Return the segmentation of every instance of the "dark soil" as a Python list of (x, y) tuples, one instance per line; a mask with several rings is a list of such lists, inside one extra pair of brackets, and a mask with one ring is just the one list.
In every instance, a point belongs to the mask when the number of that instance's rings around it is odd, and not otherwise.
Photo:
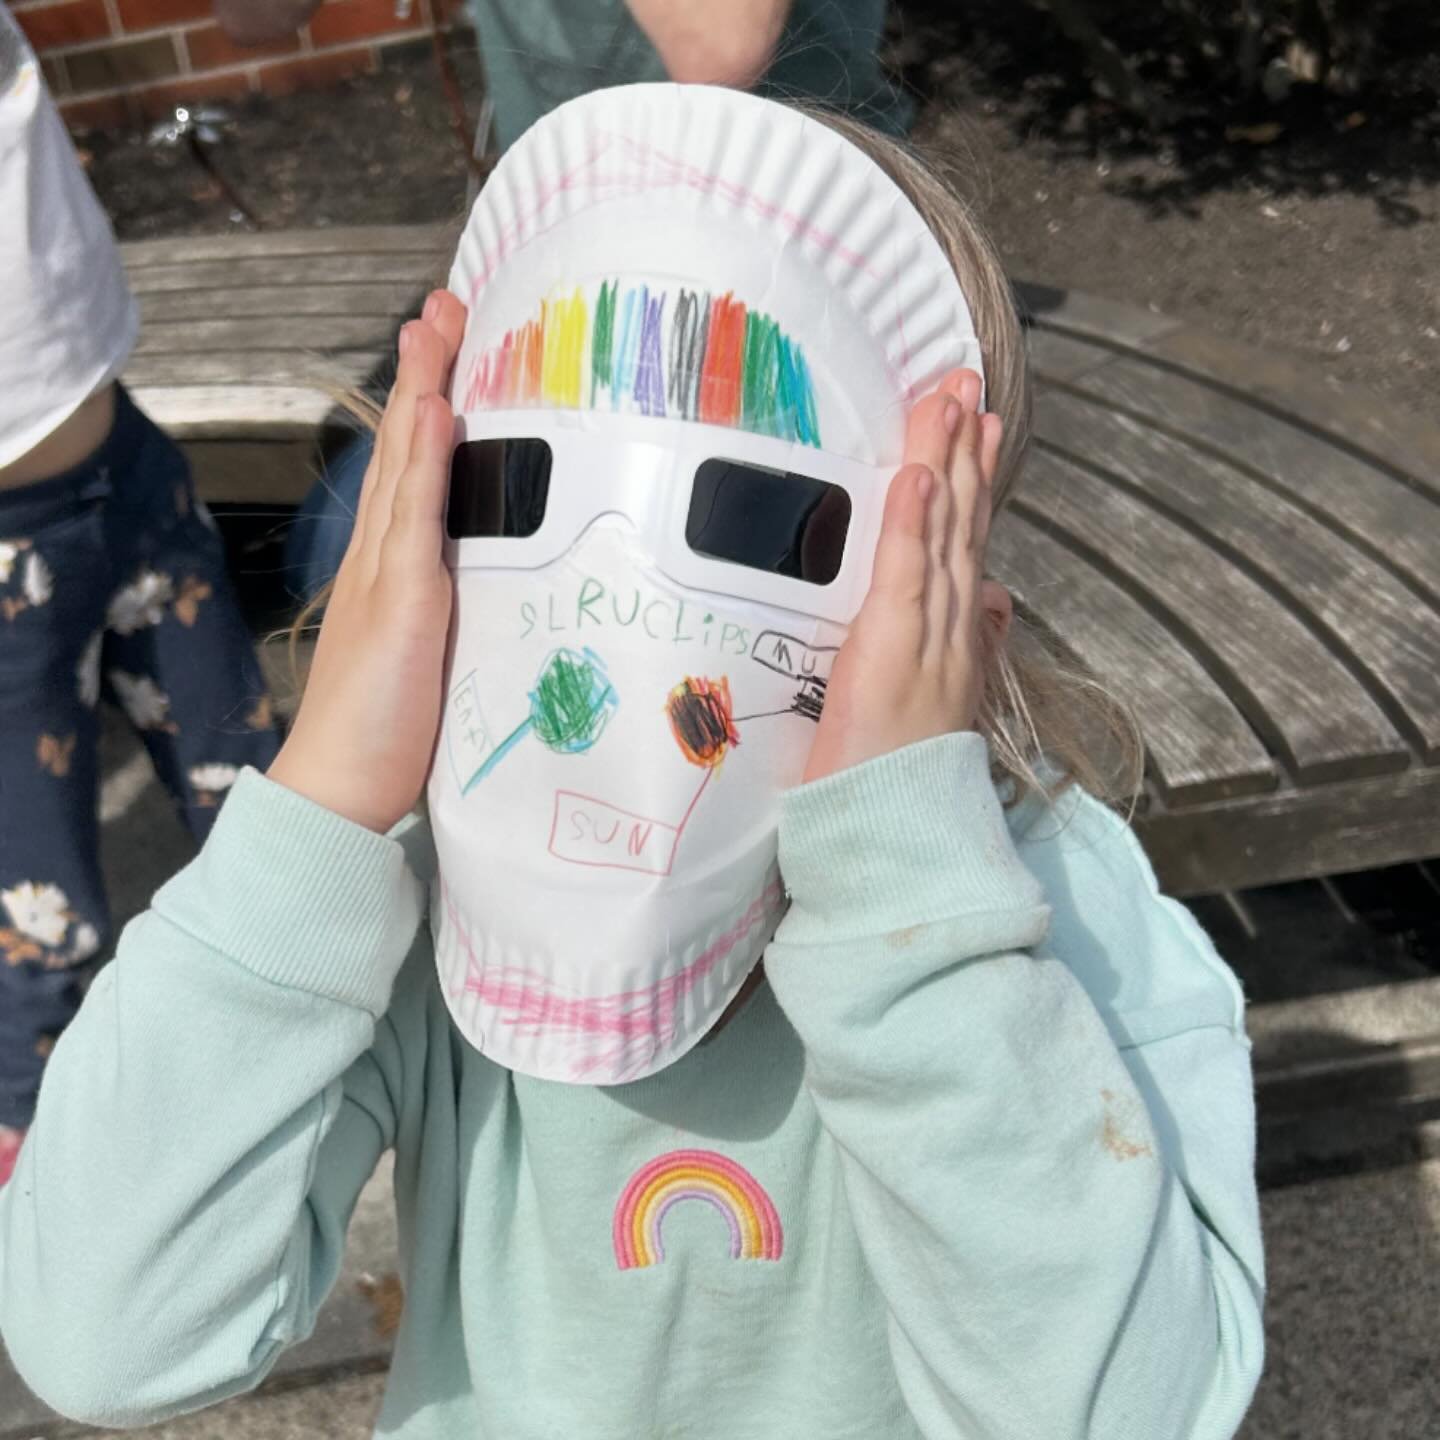
[[(969, 171), (971, 191), (1013, 274), (1149, 307), (1253, 344), (1302, 356), (1343, 383), (1368, 387), (1413, 410), (1429, 413), (1440, 368), (1440, 266), (1435, 261), (1440, 203), (1440, 20), (1427, 6), (1396, 6), (1414, 25), (1384, 31), (1364, 85), (1341, 95), (1299, 85), (1281, 102), (1227, 100), (1204, 71), (1165, 77), (1174, 119), (1151, 130), (1097, 97), (1073, 46), (1030, 4), (927, 1), (904, 6), (896, 54), (928, 99), (915, 134)], [(1165, 8), (1128, 6), (1138, 28)], [(1138, 52), (1161, 35), (1131, 38)], [(1149, 79), (1163, 58), (1152, 54)]]
[[(200, 106), (197, 113), (218, 115), (221, 140), (206, 150), (215, 168), (265, 229), (424, 222), (458, 216), (466, 194), (467, 159), (456, 139), (428, 42), (394, 48), (380, 74), (354, 77), (330, 89), (277, 98), (258, 96), (222, 107)], [(159, 143), (139, 130), (127, 133), (91, 132), (77, 137), (92, 180), (122, 240), (219, 232), (245, 227), (222, 187), (184, 145)], [(466, 96), (479, 96), (482, 84), (477, 56), (462, 49), (452, 57)]]
[[(907, 0), (896, 11), (890, 57), (919, 101), (916, 138), (951, 161), (1016, 275), (1148, 306), (1242, 340), (1303, 356), (1343, 383), (1369, 387), (1414, 410), (1428, 411), (1440, 365), (1440, 269), (1435, 260), (1440, 199), (1440, 20), (1422, 13), (1414, 33), (1392, 29), (1364, 87), (1339, 96), (1301, 85), (1281, 104), (1227, 102), (1201, 75), (1172, 74), (1158, 37), (1125, 37), (1146, 58), (1147, 79), (1161, 69), (1174, 116), (1162, 129), (1148, 129), (1096, 95), (1076, 46), (1055, 31), (1044, 12), (1015, 0)], [(231, 110), (213, 161), (267, 228), (436, 220), (455, 216), (463, 207), (466, 167), (426, 42), (388, 52), (385, 70), (324, 92), (251, 100)], [(139, 133), (82, 136), (92, 177), (123, 239), (224, 230), (237, 224), (229, 198), (186, 149), (149, 145)], [(472, 109), (480, 90), (479, 62), (461, 50), (454, 59)]]

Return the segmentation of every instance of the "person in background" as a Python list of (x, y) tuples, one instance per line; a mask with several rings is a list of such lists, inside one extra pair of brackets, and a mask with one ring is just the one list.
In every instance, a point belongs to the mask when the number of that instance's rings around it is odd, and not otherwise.
[(98, 854), (98, 702), (102, 693), (121, 704), (198, 841), (208, 833), (220, 801), (243, 765), (267, 766), (279, 747), (254, 649), (227, 579), (222, 541), (195, 496), (186, 460), (176, 446), (139, 410), (117, 378), (134, 345), (139, 324), (113, 233), (83, 173), (31, 50), (8, 11), (0, 6), (0, 309), (0, 822), (0, 1185), (7, 1181), (33, 1113), (46, 1056), (79, 1006), (84, 983), (109, 940), (109, 917)]
[[(499, 154), (544, 114), (565, 101), (603, 86), (666, 80), (734, 86), (778, 98), (803, 98), (850, 114), (886, 134), (903, 135), (912, 116), (908, 101), (885, 75), (878, 58), (887, 0), (679, 0), (466, 0), (478, 36), (486, 89), (480, 142)], [(298, 512), (287, 542), (286, 564), (296, 596), (310, 598), (334, 577), (347, 547), (372, 443), (368, 435), (356, 439), (335, 457)], [(288, 34), (307, 22), (323, 0), (215, 0), (215, 17), (238, 44), (261, 44)]]
[[(898, 135), (908, 128), (911, 107), (883, 72), (878, 55), (888, 0), (675, 0), (465, 0), (478, 38), (496, 150), (503, 151), (538, 118), (566, 100), (603, 86), (664, 80), (743, 87), (778, 98), (806, 98), (847, 112), (885, 132)], [(289, 34), (308, 21), (323, 0), (215, 0), (215, 17), (237, 44), (261, 44)]]

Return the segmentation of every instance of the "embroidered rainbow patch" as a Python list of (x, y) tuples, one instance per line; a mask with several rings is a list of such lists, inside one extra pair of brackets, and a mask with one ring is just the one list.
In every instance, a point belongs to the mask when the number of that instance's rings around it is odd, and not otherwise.
[(615, 1210), (613, 1226), (614, 1248), (619, 1269), (646, 1267), (664, 1261), (662, 1230), (666, 1214), (679, 1203), (695, 1199), (709, 1204), (724, 1217), (730, 1232), (730, 1258), (779, 1260), (784, 1245), (780, 1218), (766, 1191), (746, 1169), (718, 1153), (701, 1150), (681, 1150), (662, 1155), (641, 1168), (626, 1185)]
[(528, 407), (600, 408), (728, 426), (819, 447), (820, 437), (812, 377), (802, 348), (770, 317), (728, 294), (717, 297), (681, 289), (674, 296), (647, 286), (605, 281), (588, 297), (582, 289), (540, 303), (539, 314), (469, 361), (462, 389), (464, 410)]

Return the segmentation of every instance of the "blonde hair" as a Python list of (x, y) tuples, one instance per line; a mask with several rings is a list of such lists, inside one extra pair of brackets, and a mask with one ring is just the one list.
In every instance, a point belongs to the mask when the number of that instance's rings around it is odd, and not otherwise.
[[(994, 777), (1011, 805), (1031, 796), (1051, 799), (1072, 783), (1109, 802), (1134, 804), (1143, 776), (1143, 745), (1137, 723), (1127, 705), (1059, 646), (1020, 602), (1001, 645), (985, 639), (985, 682), (977, 728), (989, 743)], [(953, 268), (972, 312), (985, 370), (987, 408), (1004, 419), (1004, 437), (993, 482), (994, 514), (998, 518), (1019, 482), (1029, 441), (1031, 386), (1026, 343), (1011, 287), (995, 250), (956, 185), (945, 176), (943, 162), (845, 115), (801, 102), (787, 101), (844, 136), (878, 165), (908, 197), (935, 236)], [(328, 599), (328, 585), (303, 608), (288, 632), (293, 673), (298, 673), (297, 643)], [(370, 397), (354, 393), (335, 396), (343, 408), (367, 428), (376, 428), (381, 410)]]
[[(1052, 797), (1073, 782), (1100, 798), (1132, 805), (1143, 779), (1143, 742), (1131, 709), (1062, 649), (1020, 603), (1002, 646), (986, 645), (984, 697), (976, 726), (989, 742), (996, 782), (1005, 782), (1011, 804), (1031, 795)], [(954, 270), (973, 314), (985, 375), (987, 408), (1004, 419), (1004, 437), (993, 482), (993, 514), (998, 518), (1020, 482), (1030, 437), (1031, 387), (1026, 340), (1011, 287), (997, 253), (941, 160), (839, 113), (801, 104), (807, 114), (836, 130), (877, 164), (907, 196), (936, 238)]]

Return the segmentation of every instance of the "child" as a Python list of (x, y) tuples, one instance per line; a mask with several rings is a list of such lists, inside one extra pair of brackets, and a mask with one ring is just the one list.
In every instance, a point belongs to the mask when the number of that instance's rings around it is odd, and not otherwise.
[(109, 942), (109, 920), (98, 856), (97, 795), (98, 700), (102, 692), (122, 705), (197, 839), (207, 834), (220, 798), (242, 765), (266, 766), (279, 747), (253, 648), (230, 589), (221, 541), (195, 497), (185, 457), (137, 407), (116, 379), (135, 344), (136, 314), (109, 224), (90, 190), (31, 52), (9, 12), (0, 7), (0, 319), (0, 795), (0, 1186), (6, 1181), (34, 1106), (45, 1056), (80, 1004), (81, 983)]
[[(131, 928), (55, 1055), (15, 1181), (0, 1202), (0, 1326), (18, 1370), (52, 1405), (95, 1424), (142, 1424), (250, 1389), (309, 1328), (338, 1271), (347, 1220), (382, 1151), (392, 1146), (406, 1300), (378, 1434), (524, 1436), (1230, 1437), (1260, 1371), (1262, 1286), (1248, 1053), (1239, 988), (1185, 910), (1162, 898), (1126, 826), (1079, 785), (1087, 690), (1045, 658), (982, 565), (987, 527), (1022, 461), (1026, 385), (1021, 338), (998, 263), (955, 198), (891, 142), (728, 91), (645, 85), (586, 97), (542, 120), (482, 191), (450, 281), (401, 334), (399, 369), (296, 725), (267, 777), (243, 775), (202, 854)], [(902, 454), (879, 521), (874, 477)], [(429, 779), (429, 825), (406, 822)]]

